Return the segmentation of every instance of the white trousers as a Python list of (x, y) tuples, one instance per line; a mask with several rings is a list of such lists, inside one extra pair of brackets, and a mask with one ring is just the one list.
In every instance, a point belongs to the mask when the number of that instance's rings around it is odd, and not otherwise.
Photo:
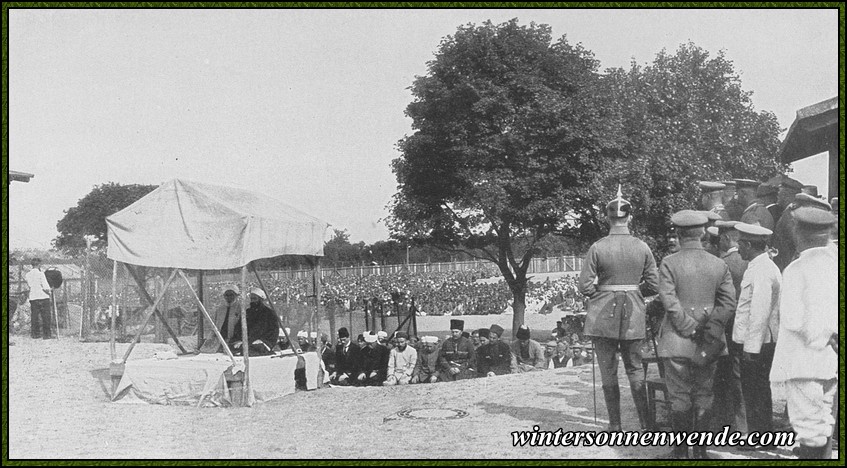
[(832, 436), (835, 419), (832, 412), (834, 398), (837, 388), (837, 379), (825, 380), (803, 379), (793, 379), (786, 381), (786, 390), (788, 413), (791, 424), (797, 435), (797, 442), (802, 445), (810, 447), (821, 447), (826, 444), (826, 439)]

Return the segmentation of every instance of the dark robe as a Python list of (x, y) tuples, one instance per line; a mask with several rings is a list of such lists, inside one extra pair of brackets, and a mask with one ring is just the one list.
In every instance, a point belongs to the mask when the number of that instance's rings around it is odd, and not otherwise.
[[(248, 338), (251, 344), (250, 347), (251, 354), (254, 352), (258, 354), (270, 354), (275, 345), (277, 344), (279, 336), (279, 323), (277, 318), (273, 311), (263, 303), (252, 303), (246, 312)], [(241, 319), (239, 318), (235, 325), (230, 343), (234, 343), (242, 340), (242, 334)], [(267, 348), (260, 345), (251, 345), (256, 340), (261, 340)]]

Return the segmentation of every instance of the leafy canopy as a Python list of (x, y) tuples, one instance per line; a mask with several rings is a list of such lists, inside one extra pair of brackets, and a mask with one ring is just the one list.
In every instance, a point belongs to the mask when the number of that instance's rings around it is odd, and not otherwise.
[(65, 210), (65, 216), (56, 224), (60, 235), (53, 240), (54, 248), (73, 254), (83, 251), (86, 245), (84, 236), (90, 235), (96, 238), (92, 245), (95, 249), (105, 247), (107, 242), (106, 225), (105, 218), (125, 208), (155, 189), (156, 185), (140, 185), (136, 184), (126, 185), (111, 182), (95, 186), (90, 193), (78, 201), (78, 205)]

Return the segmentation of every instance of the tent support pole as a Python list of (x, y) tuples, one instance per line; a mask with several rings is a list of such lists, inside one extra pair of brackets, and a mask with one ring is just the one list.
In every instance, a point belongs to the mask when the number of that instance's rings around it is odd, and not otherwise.
[[(187, 350), (183, 346), (179, 340), (177, 334), (172, 329), (163, 315), (157, 306), (153, 311), (156, 316), (160, 319), (166, 330), (170, 335), (174, 339), (175, 343), (183, 354), (187, 354)], [(140, 294), (146, 299), (148, 303), (153, 304), (154, 300), (150, 297), (145, 288), (144, 283), (133, 269), (127, 264), (126, 266), (130, 274), (138, 285)], [(155, 302), (158, 304), (161, 299), (165, 297), (169, 286), (169, 284), (165, 284), (161, 292), (160, 296)], [(176, 270), (174, 270), (171, 276), (176, 276)]]
[(183, 271), (178, 269), (179, 274), (188, 286), (202, 313), (209, 322), (212, 323), (212, 330), (219, 341), (222, 345), (226, 354), (235, 365), (235, 360), (233, 355), (227, 344), (220, 333), (218, 329), (197, 293), (191, 288), (191, 284), (188, 278)]
[(125, 364), (133, 349), (140, 339), (145, 328), (156, 311), (160, 301), (164, 297), (167, 290), (175, 277), (177, 273), (176, 269), (173, 270), (165, 284), (161, 295), (154, 301), (150, 298), (139, 279), (131, 267), (127, 264), (127, 269), (139, 285), (139, 290), (141, 293), (142, 297), (146, 298), (151, 304), (148, 308), (148, 311), (144, 320), (135, 337), (126, 352), (122, 360), (122, 364)]
[(244, 293), (242, 295), (241, 321), (242, 337), (242, 349), (244, 364), (244, 371), (242, 403), (243, 406), (252, 406), (252, 390), (250, 382), (249, 354), (250, 340), (248, 335), (247, 318), (246, 311), (250, 305), (249, 292), (247, 288), (247, 276), (248, 268), (246, 264), (241, 270), (241, 288)]
[[(197, 292), (195, 295), (203, 312), (204, 290), (204, 270), (198, 270), (197, 288)], [(198, 350), (201, 348), (204, 340), (204, 322), (202, 314), (198, 311), (197, 324), (197, 346)], [(210, 315), (205, 310), (207, 318)], [(226, 347), (225, 342), (223, 347)]]
[(110, 344), (111, 362), (114, 362), (116, 358), (116, 325), (117, 303), (117, 283), (119, 262), (117, 260), (113, 260), (112, 285), (112, 300), (111, 319), (110, 328), (111, 332), (110, 339)]
[(291, 347), (293, 351), (295, 348), (294, 341), (292, 341), (289, 335), (286, 331), (281, 318), (278, 313), (276, 309), (272, 298), (269, 292), (264, 285), (262, 280), (254, 264), (251, 261), (250, 268), (254, 274), (261, 288), (265, 293), (267, 297), (268, 304), (271, 309), (276, 317), (280, 329)]
[[(320, 322), (321, 318), (320, 314), (321, 300), (321, 272), (320, 257), (315, 257), (315, 262), (313, 271), (313, 275), (315, 287), (315, 332), (316, 336), (315, 349), (319, 351), (320, 349), (320, 340), (321, 336), (320, 329)], [(318, 388), (323, 387), (323, 378), (320, 364), (318, 367), (317, 384)], [(318, 358), (322, 359), (320, 352), (318, 352)]]

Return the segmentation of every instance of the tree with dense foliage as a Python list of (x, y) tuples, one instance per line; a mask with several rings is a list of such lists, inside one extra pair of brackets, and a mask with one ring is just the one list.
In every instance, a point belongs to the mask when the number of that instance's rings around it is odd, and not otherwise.
[(610, 188), (622, 182), (625, 196), (633, 203), (635, 232), (652, 246), (662, 252), (670, 214), (684, 208), (698, 208), (699, 192), (696, 181), (741, 178), (764, 180), (785, 169), (776, 161), (779, 145), (779, 125), (774, 113), (754, 110), (750, 92), (742, 89), (740, 77), (722, 51), (711, 57), (709, 52), (691, 43), (681, 45), (673, 55), (661, 50), (650, 65), (640, 66), (633, 63), (628, 71), (623, 69), (609, 69), (603, 83), (617, 110), (623, 144), (616, 157), (604, 161), (604, 169), (593, 174), (596, 178), (591, 187), (605, 187), (604, 193), (594, 193), (594, 202), (582, 207), (583, 230), (592, 241), (605, 234), (600, 209), (609, 197)]
[(415, 100), (405, 109), (415, 132), (398, 143), (402, 156), (392, 161), (399, 188), (393, 199), (388, 224), (393, 238), (402, 241), (420, 239), (496, 263), (514, 296), (513, 332), (523, 323), (528, 265), (541, 240), (552, 233), (574, 228), (573, 208), (583, 199), (583, 190), (606, 151), (615, 149), (613, 122), (604, 114), (608, 106), (601, 104), (598, 63), (590, 52), (578, 45), (570, 45), (564, 37), (552, 43), (549, 25), (520, 26), (516, 19), (506, 23), (463, 26), (442, 41), (433, 60), (428, 63), (428, 75), (416, 78), (411, 88)]
[(69, 254), (78, 254), (86, 248), (85, 235), (91, 235), (97, 239), (91, 244), (95, 248), (105, 248), (107, 241), (107, 228), (105, 218), (125, 208), (158, 187), (154, 185), (143, 185), (135, 184), (125, 185), (111, 182), (96, 186), (86, 196), (79, 200), (77, 206), (65, 210), (65, 216), (56, 224), (59, 235), (53, 242), (54, 247)]

